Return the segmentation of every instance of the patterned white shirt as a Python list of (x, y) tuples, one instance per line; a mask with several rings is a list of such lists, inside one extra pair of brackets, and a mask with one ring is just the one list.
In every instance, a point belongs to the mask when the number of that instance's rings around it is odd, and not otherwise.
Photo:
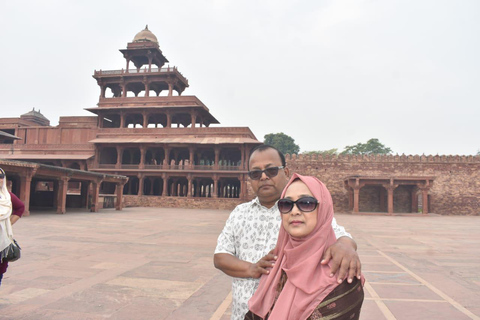
[[(276, 203), (272, 208), (267, 208), (260, 204), (258, 198), (252, 199), (252, 201), (238, 205), (231, 213), (227, 220), (224, 228), (218, 238), (217, 245), (214, 253), (227, 253), (233, 255), (242, 260), (255, 263), (263, 257), (274, 248), (276, 244), (281, 223), (281, 216)], [(248, 301), (253, 295), (259, 284), (259, 279), (249, 278), (233, 278), (232, 283), (232, 309), (231, 320), (243, 320), (245, 315), (248, 311)], [(352, 237), (342, 226), (337, 225), (335, 218), (333, 218), (332, 225), (337, 239), (343, 236)]]

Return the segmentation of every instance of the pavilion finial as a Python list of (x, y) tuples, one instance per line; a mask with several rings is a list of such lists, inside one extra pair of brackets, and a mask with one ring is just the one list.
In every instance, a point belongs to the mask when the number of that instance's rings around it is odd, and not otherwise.
[(145, 30), (148, 30), (148, 23), (145, 28)]

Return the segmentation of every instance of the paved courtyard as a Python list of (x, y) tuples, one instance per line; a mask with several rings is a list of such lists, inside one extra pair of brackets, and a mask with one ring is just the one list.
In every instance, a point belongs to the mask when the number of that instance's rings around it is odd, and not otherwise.
[[(97, 213), (71, 211), (64, 215), (45, 212), (32, 212), (31, 216), (23, 218), (15, 225), (15, 235), (23, 249), (21, 260), (11, 263), (0, 288), (0, 319), (50, 320), (63, 319), (204, 319), (225, 320), (229, 318), (231, 300), (230, 279), (213, 267), (212, 257), (218, 235), (228, 215), (229, 211), (146, 208), (127, 208), (122, 211), (102, 210)], [(351, 232), (357, 242), (366, 280), (365, 298), (361, 319), (365, 320), (400, 319), (480, 319), (480, 217), (461, 217), (431, 215), (427, 217), (409, 216), (363, 216), (337, 213), (337, 221)]]

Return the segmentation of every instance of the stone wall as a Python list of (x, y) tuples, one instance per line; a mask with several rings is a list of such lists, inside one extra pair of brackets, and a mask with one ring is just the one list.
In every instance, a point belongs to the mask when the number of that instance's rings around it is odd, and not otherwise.
[[(434, 176), (433, 186), (429, 192), (431, 205), (430, 212), (445, 215), (480, 215), (480, 156), (382, 156), (378, 155), (368, 156), (320, 156), (286, 155), (286, 162), (291, 171), (299, 174), (316, 176), (326, 184), (332, 195), (336, 212), (350, 212), (348, 205), (348, 194), (343, 183), (345, 177), (357, 175), (362, 176), (405, 177), (428, 176)], [(378, 192), (370, 188), (361, 191), (360, 211), (379, 211), (371, 206), (372, 202), (378, 201)], [(409, 212), (409, 207), (404, 205), (410, 201), (408, 191), (400, 187), (395, 190), (394, 198), (398, 201), (394, 202), (394, 212)]]
[[(348, 193), (344, 186), (344, 178), (355, 175), (364, 176), (403, 177), (434, 176), (433, 187), (429, 190), (430, 206), (430, 213), (446, 215), (480, 215), (480, 156), (348, 156), (320, 156), (286, 155), (287, 165), (291, 171), (306, 175), (313, 175), (323, 181), (331, 192), (336, 212), (351, 212), (348, 207)], [(125, 206), (174, 207), (230, 210), (243, 201), (238, 199), (166, 197), (144, 196), (140, 197), (125, 195)], [(361, 189), (359, 207), (361, 212), (385, 212), (386, 208), (379, 208), (379, 187), (367, 186)], [(407, 187), (399, 186), (394, 192), (394, 212), (399, 213), (410, 212), (411, 195)], [(247, 201), (254, 197), (253, 190), (247, 180)], [(385, 191), (384, 206), (387, 202)]]
[(156, 207), (179, 208), (209, 209), (231, 210), (244, 201), (238, 199), (224, 198), (197, 198), (175, 197), (145, 196), (124, 195), (124, 207)]

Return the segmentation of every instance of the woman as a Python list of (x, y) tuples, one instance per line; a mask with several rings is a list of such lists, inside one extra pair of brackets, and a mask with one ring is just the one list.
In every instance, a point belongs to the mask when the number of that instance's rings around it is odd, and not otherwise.
[(360, 309), (364, 299), (363, 286), (364, 279), (360, 280), (356, 279), (350, 284), (345, 280), (339, 285), (336, 277), (330, 277), (330, 267), (320, 263), (324, 252), (336, 239), (331, 223), (333, 216), (333, 205), (331, 196), (325, 185), (316, 178), (294, 174), (282, 193), (282, 197), (277, 203), (282, 216), (282, 224), (274, 254), (279, 257), (268, 275), (263, 275), (257, 290), (249, 302), (249, 311), (245, 318), (249, 320), (266, 319), (275, 320), (336, 319), (359, 319)]
[(12, 226), (22, 215), (24, 211), (24, 204), (14, 194), (9, 192), (7, 188), (7, 182), (4, 170), (0, 167), (0, 286), (4, 273), (6, 272), (8, 265), (8, 261), (3, 261), (3, 257), (6, 252), (7, 248), (12, 242), (13, 237)]

